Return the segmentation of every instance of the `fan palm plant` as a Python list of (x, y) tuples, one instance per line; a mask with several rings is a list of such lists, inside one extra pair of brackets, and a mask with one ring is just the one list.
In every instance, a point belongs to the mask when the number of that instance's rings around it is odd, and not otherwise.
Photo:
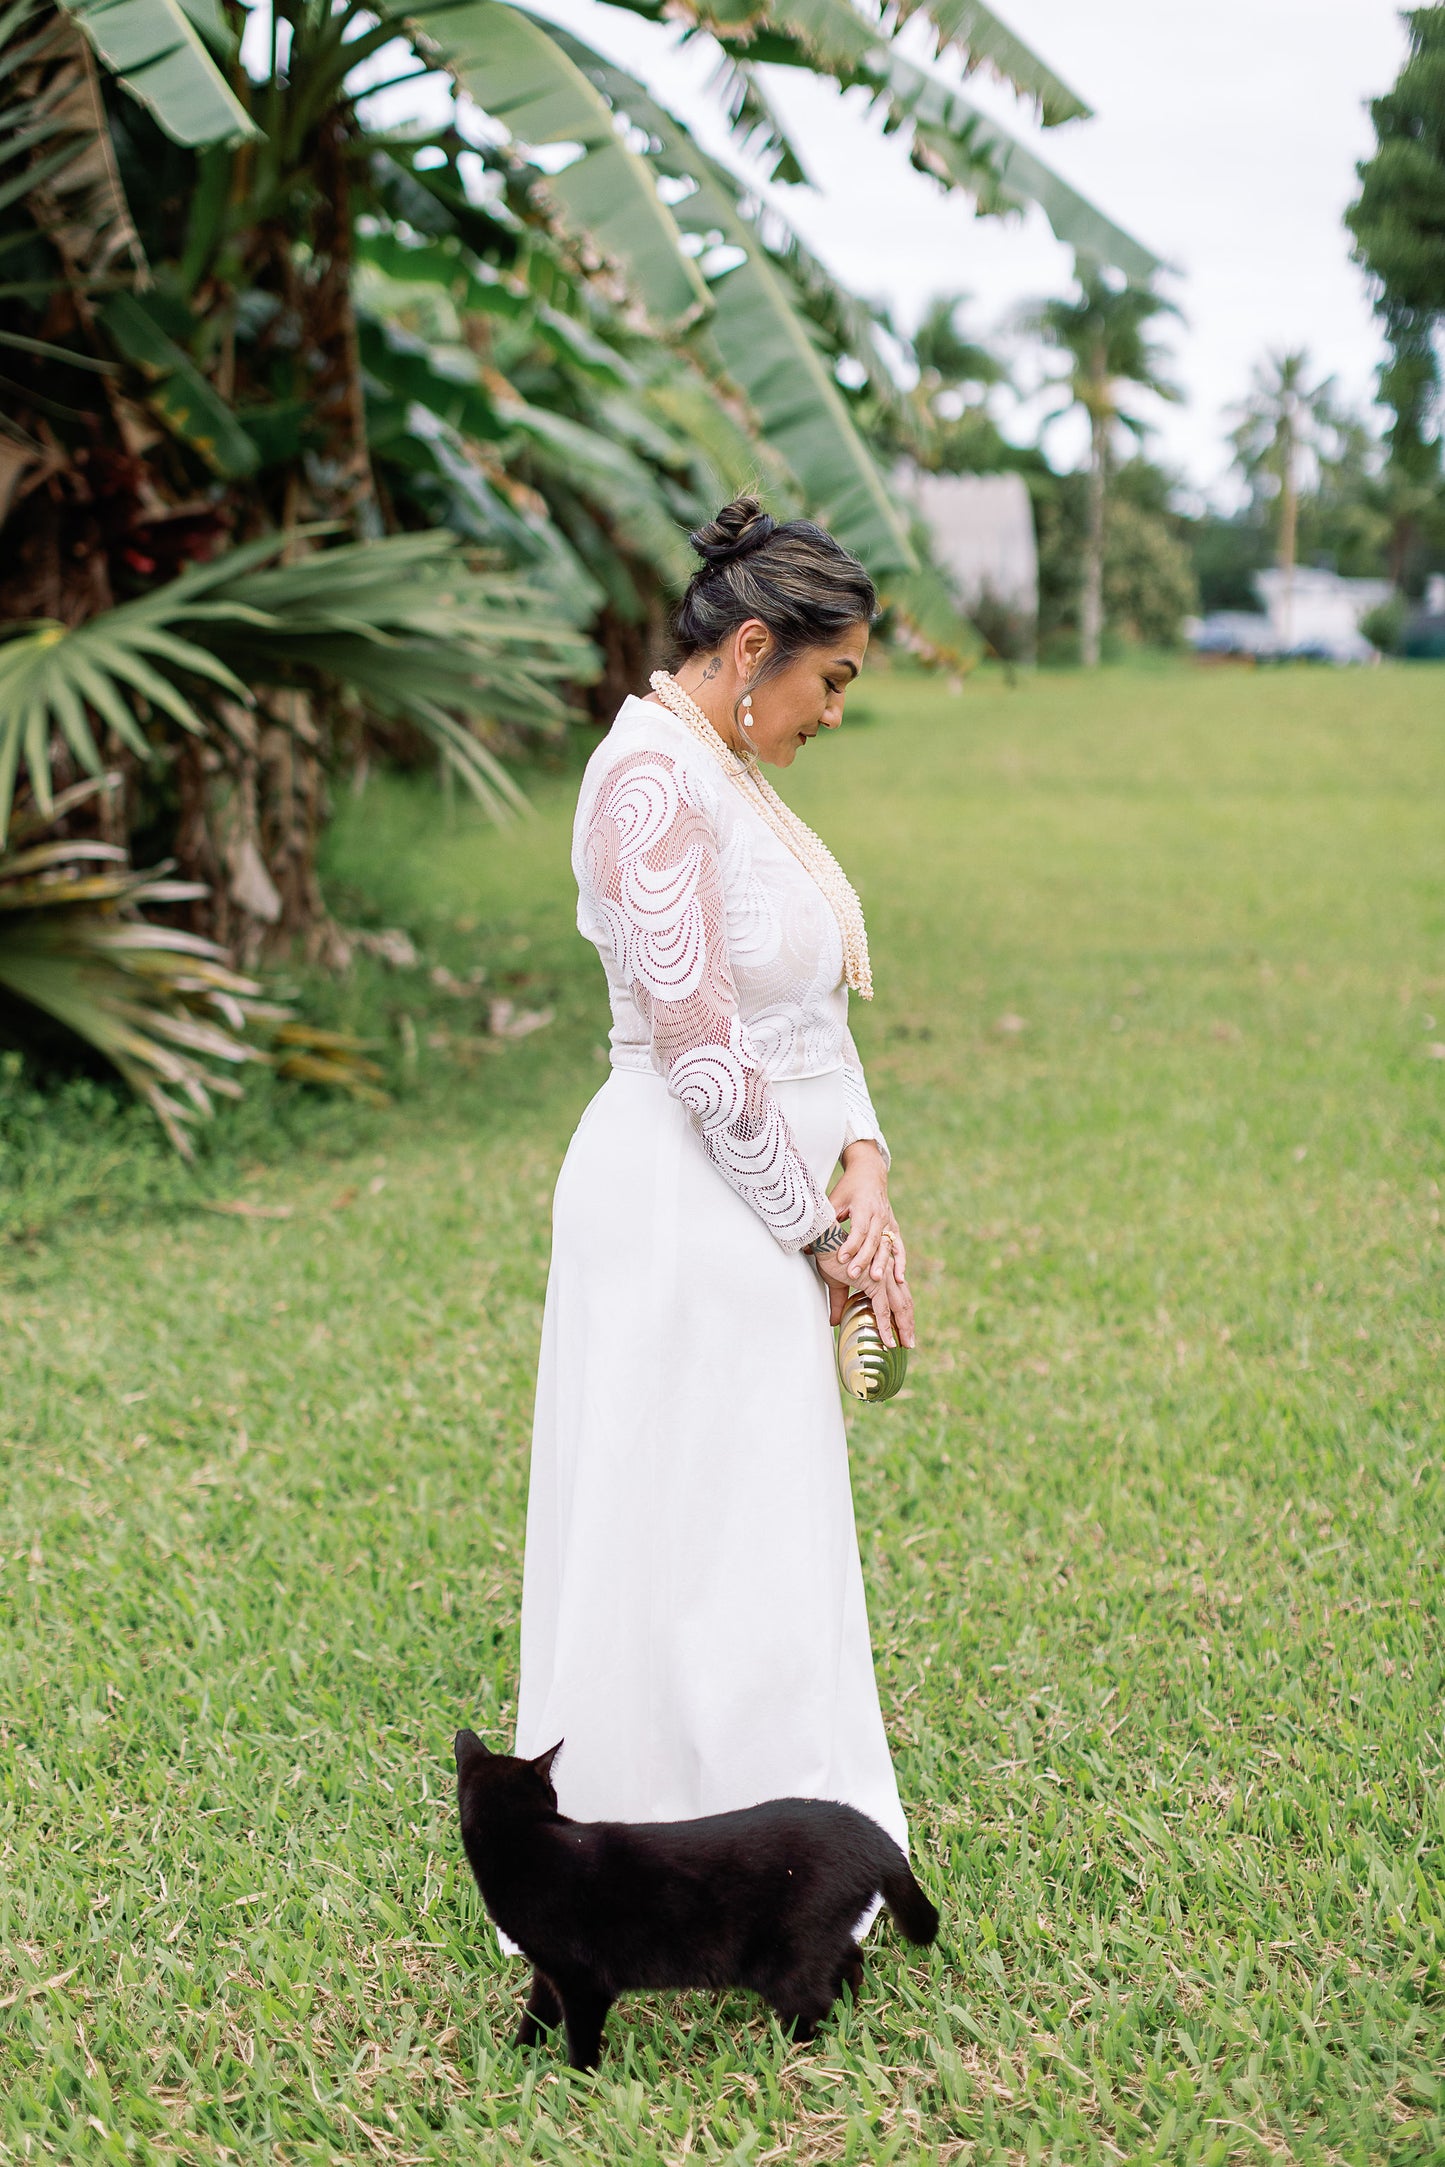
[(267, 536), (73, 628), (55, 622), (20, 626), (0, 647), (0, 826), (8, 814), (14, 779), (23, 766), (42, 813), (50, 811), (51, 739), (60, 736), (81, 768), (97, 774), (103, 768), (91, 720), (106, 724), (142, 759), (153, 749), (135, 713), (136, 695), (193, 737), (236, 727), (233, 709), (253, 706), (255, 685), (346, 686), (383, 714), (405, 719), (433, 739), (437, 750), (495, 815), (504, 815), (525, 801), (480, 732), (489, 724), (560, 722), (565, 712), (557, 681), (587, 674), (591, 647), (512, 576), (470, 572), (453, 535), (430, 531), (323, 551), (280, 568), (263, 569), (289, 538)]
[[(122, 847), (92, 839), (43, 839), (46, 826), (73, 814), (98, 790), (118, 784), (119, 776), (104, 776), (73, 787), (48, 806), (14, 822), (0, 857), (0, 1034), (23, 1045), (79, 1042), (107, 1061), (154, 1112), (177, 1151), (192, 1156), (188, 1126), (213, 1112), (213, 1097), (242, 1094), (235, 1072), (257, 1062), (378, 1101), (381, 1072), (351, 1036), (311, 1030), (287, 1006), (264, 998), (261, 984), (236, 972), (217, 943), (144, 917), (145, 907), (170, 908), (195, 896), (196, 884), (171, 878), (169, 865), (136, 872)], [(258, 1030), (272, 1041), (269, 1049), (247, 1034)]]

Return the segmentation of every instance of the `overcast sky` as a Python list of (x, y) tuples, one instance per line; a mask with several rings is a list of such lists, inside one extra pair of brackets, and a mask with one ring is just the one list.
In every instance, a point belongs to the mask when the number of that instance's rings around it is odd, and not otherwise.
[[(1381, 348), (1360, 272), (1351, 264), (1341, 215), (1355, 188), (1354, 165), (1374, 144), (1366, 102), (1390, 87), (1406, 49), (1394, 0), (1214, 0), (1206, 7), (1140, 0), (1004, 0), (999, 12), (1095, 110), (1095, 118), (1040, 132), (1011, 95), (975, 75), (970, 92), (1031, 140), (1068, 179), (1180, 271), (1169, 287), (1188, 320), (1171, 331), (1186, 406), (1154, 409), (1160, 426), (1154, 451), (1209, 491), (1225, 474), (1222, 410), (1244, 391), (1251, 363), (1267, 349), (1304, 346), (1354, 403), (1368, 403)], [(789, 70), (769, 70), (769, 84), (818, 185), (775, 192), (792, 223), (835, 273), (860, 292), (886, 300), (909, 327), (937, 291), (971, 290), (980, 329), (1002, 319), (1023, 298), (1068, 289), (1071, 260), (1036, 212), (1021, 222), (976, 219), (962, 197), (948, 197), (910, 169), (904, 150), (867, 116), (861, 92), (844, 95)], [(674, 32), (588, 0), (533, 0), (638, 73), (716, 149), (727, 140), (709, 122), (708, 63), (701, 43), (679, 53)]]

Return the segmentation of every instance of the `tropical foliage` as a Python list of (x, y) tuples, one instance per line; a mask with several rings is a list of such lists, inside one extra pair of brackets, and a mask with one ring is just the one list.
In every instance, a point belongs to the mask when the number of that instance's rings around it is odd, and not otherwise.
[[(863, 399), (888, 397), (875, 319), (810, 257), (778, 213), (632, 78), (580, 38), (500, 0), (429, 0), (404, 14), (344, 0), (281, 0), (270, 10), (226, 0), (11, 0), (0, 8), (0, 512), (6, 541), (0, 608), (0, 811), (54, 823), (55, 844), (175, 859), (179, 879), (105, 899), (150, 908), (248, 966), (299, 937), (324, 955), (328, 928), (313, 863), (329, 778), (372, 757), (443, 760), (502, 818), (519, 800), (500, 755), (525, 751), (638, 678), (685, 568), (684, 528), (745, 482), (829, 522), (940, 650), (956, 653), (969, 636), (918, 556), (860, 420)], [(927, 64), (901, 56), (886, 20), (849, 0), (770, 0), (754, 10), (665, 14), (718, 47), (720, 93), (734, 139), (784, 183), (803, 171), (769, 104), (760, 64), (789, 64), (868, 91), (923, 168), (993, 212), (1036, 201), (1078, 250), (1137, 272), (1153, 260)], [(1087, 109), (979, 0), (927, 0), (932, 43), (1004, 78), (1053, 126)], [(401, 82), (414, 120), (390, 124), (382, 92)], [(114, 769), (119, 788), (76, 799), (71, 785)]]
[[(1106, 654), (1134, 647), (1169, 649), (1181, 644), (1185, 619), (1200, 608), (1200, 591), (1191, 557), (1194, 523), (1180, 516), (1173, 506), (1176, 478), (1143, 457), (1133, 457), (1111, 469), (1102, 572), (1103, 649)], [(1079, 648), (1080, 568), (1086, 552), (1091, 506), (1091, 477), (1085, 472), (1060, 477), (1031, 474), (1039, 548), (1038, 655), (1043, 662), (1074, 660)]]
[(1291, 585), (1297, 560), (1301, 462), (1322, 463), (1340, 446), (1342, 431), (1332, 379), (1312, 380), (1308, 354), (1300, 351), (1272, 354), (1254, 369), (1249, 394), (1236, 410), (1237, 420), (1230, 439), (1237, 465), (1258, 501), (1274, 509), (1277, 563), (1286, 576), (1285, 637), (1290, 639)]
[(1081, 409), (1089, 428), (1088, 490), (1078, 609), (1079, 658), (1086, 668), (1098, 666), (1105, 615), (1106, 512), (1110, 473), (1121, 428), (1141, 441), (1149, 427), (1133, 396), (1141, 391), (1155, 398), (1177, 400), (1180, 391), (1164, 374), (1164, 355), (1148, 334), (1152, 321), (1161, 314), (1179, 315), (1173, 304), (1147, 286), (1114, 283), (1096, 271), (1082, 278), (1077, 298), (1047, 300), (1024, 312), (1022, 319), (1064, 361), (1062, 371), (1051, 380), (1056, 414)]
[(998, 347), (974, 332), (967, 323), (971, 298), (965, 294), (938, 295), (927, 307), (909, 342), (917, 372), (915, 383), (902, 394), (891, 382), (871, 400), (867, 423), (870, 440), (887, 461), (904, 458), (927, 472), (994, 472), (1020, 463), (1043, 465), (1038, 453), (1022, 453), (1003, 437), (993, 414), (993, 394), (1014, 389), (1010, 369)]
[[(1391, 578), (1399, 585), (1429, 564), (1445, 543), (1445, 507), (1437, 490), (1412, 479), (1390, 454), (1390, 444), (1365, 420), (1330, 401), (1324, 406), (1325, 427), (1307, 427), (1312, 443), (1295, 447), (1296, 562), (1331, 570), (1347, 578)], [(1263, 458), (1275, 431), (1265, 427), (1246, 448), (1249, 502), (1227, 517), (1212, 512), (1184, 522), (1205, 609), (1254, 610), (1262, 607), (1254, 583), (1256, 573), (1280, 560), (1284, 520), (1279, 458)], [(1255, 378), (1278, 382), (1278, 367), (1265, 361)]]
[(1381, 393), (1396, 415), (1390, 441), (1395, 460), (1412, 478), (1433, 481), (1440, 469), (1439, 437), (1433, 427), (1440, 390), (1440, 367), (1435, 335), (1445, 310), (1445, 6), (1437, 5), (1408, 12), (1409, 53), (1394, 88), (1370, 106), (1377, 139), (1376, 154), (1357, 168), (1362, 192), (1346, 215), (1360, 261), (1371, 274), (1392, 357), (1381, 375)]
[[(87, 1047), (114, 1067), (153, 1111), (183, 1157), (192, 1155), (186, 1125), (212, 1112), (214, 1095), (240, 1096), (235, 1069), (264, 1061), (287, 1073), (377, 1100), (380, 1071), (349, 1035), (315, 1030), (232, 968), (221, 945), (174, 926), (151, 922), (143, 913), (195, 900), (205, 892), (198, 884), (172, 878), (168, 863), (142, 873), (130, 868), (123, 847), (94, 840), (34, 840), (35, 834), (120, 779), (109, 775), (72, 787), (42, 815), (16, 822), (0, 859), (0, 989), (28, 1018), (27, 1041), (45, 1051), (51, 1038)], [(268, 1052), (254, 1041), (257, 1027), (272, 1041)]]
[(1445, 562), (1445, 495), (1441, 489), (1439, 330), (1445, 315), (1445, 5), (1407, 13), (1410, 53), (1391, 92), (1371, 105), (1378, 146), (1374, 156), (1357, 167), (1362, 191), (1346, 215), (1358, 259), (1370, 273), (1390, 355), (1379, 376), (1382, 400), (1393, 411), (1386, 485), (1391, 532), (1388, 567), (1399, 588), (1418, 593), (1430, 565)]

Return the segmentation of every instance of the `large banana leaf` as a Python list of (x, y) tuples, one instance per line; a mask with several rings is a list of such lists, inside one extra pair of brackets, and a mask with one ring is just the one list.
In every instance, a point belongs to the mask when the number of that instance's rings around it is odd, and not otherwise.
[(745, 394), (766, 437), (796, 475), (809, 509), (878, 576), (913, 568), (914, 560), (901, 517), (790, 292), (787, 279), (772, 262), (757, 230), (741, 214), (736, 183), (702, 151), (685, 127), (655, 101), (636, 80), (563, 31), (553, 34), (618, 112), (647, 138), (651, 160), (668, 177), (689, 182), (692, 190), (673, 207), (679, 225), (709, 246), (720, 239), (733, 251), (733, 261), (712, 278), (720, 306), (711, 320), (692, 334), (694, 341)]
[[(739, 401), (729, 404), (688, 355), (630, 341), (625, 355), (521, 285), (482, 282), (448, 244), (378, 235), (363, 242), (368, 276), (362, 287), (362, 308), (382, 321), (361, 327), (367, 373), (393, 393), (382, 456), (395, 455), (400, 432), (415, 440), (418, 404), (443, 425), (473, 437), (526, 445), (525, 475), (539, 484), (569, 534), (584, 506), (591, 515), (577, 539), (593, 573), (613, 590), (596, 517), (672, 588), (686, 582), (690, 559), (681, 536), (718, 499), (766, 479), (781, 504), (803, 509), (778, 445), (748, 424)], [(494, 363), (484, 370), (461, 340), (462, 319), (472, 313), (501, 315), (507, 327), (491, 327), (490, 354), (501, 341), (524, 367), (529, 395), (510, 394)], [(825, 385), (824, 398), (842, 405), (789, 293), (780, 293), (778, 309), (810, 386)], [(537, 380), (537, 344), (550, 350), (562, 376)], [(536, 253), (530, 266), (546, 293), (556, 293), (549, 263)], [(729, 202), (732, 229), (753, 248), (759, 243)], [(612, 596), (626, 614), (638, 607), (630, 582)], [(401, 307), (417, 329), (404, 333), (385, 317)], [(434, 423), (425, 429), (431, 456), (441, 450)]]
[[(590, 507), (589, 535), (604, 526), (672, 589), (684, 584), (691, 565), (682, 535), (718, 500), (757, 480), (763, 458), (758, 440), (725, 410), (688, 357), (667, 344), (629, 339), (626, 354), (556, 302), (580, 305), (586, 297), (544, 273), (552, 269), (535, 252), (530, 265), (549, 301), (519, 280), (485, 278), (449, 244), (384, 234), (363, 241), (362, 354), (369, 380), (387, 386), (388, 400), (368, 399), (368, 432), (374, 458), (408, 468), (411, 474), (436, 473), (452, 490), (452, 520), (477, 539), (501, 546), (541, 585), (586, 583), (591, 614), (603, 599), (551, 522), (569, 561), (558, 567), (520, 512), (497, 501), (499, 452), (518, 479), (569, 512), (579, 503)], [(465, 342), (472, 316), (489, 318), (486, 367)], [(670, 385), (688, 418), (679, 428), (659, 387)], [(526, 395), (508, 384), (511, 356), (530, 387)], [(703, 441), (728, 448), (717, 465), (700, 451)]]
[[(385, 230), (358, 236), (355, 253), (362, 273), (355, 284), (359, 307), (380, 320), (399, 319), (429, 342), (459, 343), (461, 318), (473, 314), (525, 325), (553, 357), (598, 382), (616, 384), (633, 382), (635, 373), (623, 356), (578, 316), (551, 304), (542, 290), (530, 289), (525, 278), (505, 275), (468, 253), (456, 237), (420, 239)], [(528, 252), (527, 271), (541, 282), (541, 269), (556, 270), (536, 245)], [(586, 299), (586, 289), (578, 287), (567, 298)]]
[(542, 612), (558, 616), (569, 625), (582, 626), (594, 619), (605, 598), (534, 491), (484, 467), (469, 439), (420, 402), (384, 406), (368, 401), (368, 435), (373, 462), (385, 471), (393, 496), (417, 508), (433, 525), (442, 526), (517, 567), (538, 597)]
[(784, 278), (771, 261), (756, 232), (741, 219), (723, 187), (705, 180), (690, 205), (746, 253), (744, 261), (718, 273), (719, 312), (704, 334), (718, 356), (724, 372), (743, 388), (768, 441), (775, 445), (801, 483), (811, 511), (880, 579), (913, 565), (906, 531), (872, 455), (854, 428), (833, 375), (818, 352)]
[(1047, 166), (1030, 149), (955, 90), (894, 56), (887, 61), (892, 90), (900, 106), (911, 111), (915, 121), (914, 161), (948, 185), (959, 185), (973, 192), (984, 212), (1020, 211), (1033, 202), (1041, 208), (1057, 238), (1073, 249), (1085, 276), (1090, 267), (1112, 266), (1132, 281), (1145, 284), (1164, 267), (1160, 258), (1122, 229)]
[(862, 86), (883, 106), (889, 128), (914, 124), (915, 162), (949, 187), (958, 186), (974, 196), (981, 210), (995, 214), (1039, 204), (1058, 238), (1088, 262), (1116, 267), (1133, 280), (1145, 281), (1161, 268), (1159, 259), (1088, 201), (1011, 132), (982, 111), (965, 93), (900, 52), (879, 23), (864, 16), (851, 0), (770, 0), (768, 26), (750, 35), (744, 48), (748, 62), (797, 66), (832, 76), (842, 87)]
[[(650, 466), (622, 441), (616, 423), (611, 433), (595, 429), (546, 407), (519, 401), (499, 407), (503, 415), (529, 443), (531, 456), (543, 474), (553, 474), (606, 514), (628, 550), (653, 566), (667, 585), (680, 590), (693, 568), (685, 537)], [(676, 457), (678, 448), (670, 443), (666, 449)]]
[(786, 517), (798, 516), (804, 508), (797, 484), (776, 450), (747, 425), (745, 414), (732, 408), (689, 356), (676, 356), (659, 348), (645, 394), (647, 404), (689, 448), (699, 495), (708, 507), (763, 486), (775, 511)]
[[(1032, 48), (979, 0), (892, 0), (892, 15), (900, 22), (916, 14), (928, 20), (939, 50), (949, 46), (961, 53), (967, 73), (983, 65), (1022, 95), (1035, 99), (1045, 126), (1089, 115), (1090, 109)], [(687, 20), (731, 44), (745, 44), (751, 36), (766, 29), (795, 27), (806, 18), (807, 0), (710, 0), (607, 0), (611, 3), (658, 20)], [(885, 37), (892, 27), (874, 16), (874, 35)]]
[(78, 22), (98, 54), (132, 96), (150, 111), (166, 135), (184, 147), (197, 148), (255, 137), (258, 129), (233, 93), (179, 0), (64, 0), (69, 14)]
[(895, 409), (903, 394), (879, 340), (879, 331), (892, 329), (886, 309), (860, 298), (840, 283), (771, 206), (761, 220), (770, 255), (787, 275), (797, 304), (823, 334), (825, 347), (839, 357), (844, 355), (862, 371), (876, 404), (885, 409)]
[(624, 268), (652, 317), (662, 326), (677, 327), (704, 315), (711, 305), (707, 289), (680, 247), (678, 231), (643, 161), (617, 137), (609, 105), (543, 26), (500, 0), (425, 0), (410, 16), (465, 90), (524, 145), (579, 144), (584, 154), (548, 183), (566, 219)]
[(496, 441), (508, 433), (490, 391), (483, 386), (481, 363), (465, 345), (422, 339), (395, 324), (376, 320), (368, 311), (359, 324), (361, 357), (371, 383), (407, 408), (419, 404), (454, 429), (475, 440)]
[(124, 291), (111, 297), (100, 317), (118, 351), (149, 381), (148, 406), (176, 436), (192, 447), (214, 473), (224, 479), (241, 479), (254, 473), (259, 463), (258, 449), (233, 412), (184, 351), (169, 339), (138, 296)]
[(1027, 44), (979, 0), (894, 0), (899, 21), (918, 15), (926, 18), (936, 34), (939, 50), (950, 47), (963, 54), (966, 73), (983, 65), (1021, 94), (1035, 99), (1045, 127), (1091, 115), (1091, 109)]

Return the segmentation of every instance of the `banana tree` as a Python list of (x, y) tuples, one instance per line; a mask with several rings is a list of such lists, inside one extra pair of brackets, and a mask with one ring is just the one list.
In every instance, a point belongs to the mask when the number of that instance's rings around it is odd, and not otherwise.
[[(271, 196), (316, 168), (316, 114), (344, 96), (349, 69), (403, 38), (421, 66), (443, 71), (525, 150), (568, 144), (582, 153), (544, 184), (561, 224), (618, 265), (653, 326), (668, 332), (706, 324), (712, 298), (695, 262), (702, 220), (748, 257), (729, 283), (727, 315), (745, 324), (722, 359), (753, 350), (759, 320), (767, 324), (768, 374), (786, 366), (799, 388), (795, 412), (776, 394), (757, 414), (768, 437), (780, 412), (802, 494), (879, 573), (910, 566), (911, 552), (899, 520), (832, 384), (822, 379), (787, 294), (763, 291), (773, 283), (761, 251), (737, 230), (743, 190), (667, 115), (662, 165), (647, 150), (659, 134), (646, 92), (574, 37), (502, 0), (441, 0), (408, 16), (363, 17), (352, 7), (324, 13), (294, 0), (277, 13), (291, 33), (285, 73), (274, 69), (255, 97), (267, 123), (267, 145), (256, 165), (272, 173)], [(1086, 256), (1143, 276), (1155, 261), (966, 97), (897, 52), (882, 21), (845, 0), (771, 0), (727, 18), (694, 17), (720, 40), (735, 85), (727, 107), (738, 136), (753, 147), (772, 138), (782, 170), (798, 172), (796, 158), (772, 119), (756, 68), (762, 60), (806, 67), (848, 87), (860, 83), (884, 103), (889, 126), (910, 128), (916, 161), (997, 211), (1040, 200), (1061, 236)], [(1048, 123), (1073, 117), (1087, 109), (989, 10), (957, 3), (927, 11), (939, 41), (996, 70), (1038, 101)], [(454, 169), (446, 187), (423, 181), (432, 203), (465, 204), (465, 187)], [(414, 161), (446, 156), (446, 145), (430, 140), (409, 145)], [(670, 186), (666, 205), (652, 181), (659, 176), (692, 192), (680, 204)], [(343, 128), (359, 145), (353, 102)], [(192, 245), (188, 260), (202, 265), (207, 251)]]
[[(368, 728), (421, 735), (501, 811), (510, 799), (495, 734), (550, 730), (596, 664), (577, 628), (596, 617), (610, 668), (633, 679), (687, 563), (678, 536), (718, 496), (761, 474), (779, 506), (822, 515), (901, 596), (915, 553), (838, 377), (842, 359), (861, 359), (879, 397), (887, 392), (868, 314), (812, 261), (780, 220), (633, 80), (556, 27), (498, 0), (430, 0), (404, 15), (324, 0), (280, 0), (250, 74), (237, 61), (248, 10), (230, 0), (14, 0), (0, 15), (0, 248), (15, 276), (0, 295), (11, 393), (0, 437), (0, 516), (9, 508), (0, 613), (18, 624), (0, 667), (12, 698), (0, 744), (0, 785), (25, 772), (38, 798), (106, 758), (130, 763), (137, 793), (158, 763), (179, 778), (182, 870), (266, 905), (283, 934), (317, 917), (314, 875), (267, 860), (256, 775), (273, 750), (290, 809), (271, 826), (305, 835), (319, 816), (319, 774)], [(893, 50), (889, 21), (840, 0), (774, 0), (685, 20), (718, 40), (737, 141), (766, 147), (780, 179), (802, 170), (771, 109), (759, 62), (772, 59), (868, 86), (926, 157), (932, 129), (966, 185), (1001, 205), (1040, 190), (1027, 152), (1010, 166), (967, 98)], [(937, 44), (1006, 77), (1054, 124), (1085, 110), (1064, 84), (978, 0), (920, 5)], [(442, 524), (491, 568), (446, 574), (473, 621), (447, 611), (421, 557), (415, 592), (363, 581), (364, 549), (389, 550), (386, 532)], [(398, 51), (397, 72), (448, 86), (454, 103), (441, 124), (389, 131), (368, 120), (365, 99)], [(1063, 195), (1081, 245), (1122, 246)], [(289, 559), (284, 574), (245, 558), (249, 538)], [(532, 154), (573, 145), (572, 162), (544, 174)], [(264, 862), (240, 879), (227, 858), (250, 843)], [(487, 116), (481, 150), (464, 108)], [(299, 539), (308, 520), (343, 531)]]
[[(765, 206), (634, 78), (577, 36), (541, 18), (531, 19), (606, 101), (616, 127), (650, 164), (714, 296), (725, 304), (691, 326), (684, 341), (712, 375), (735, 384), (751, 409), (759, 435), (787, 459), (806, 503), (895, 588), (916, 563), (904, 522), (841, 397), (834, 367), (839, 348), (819, 354), (815, 328), (817, 287), (832, 284), (790, 234), (775, 205)], [(726, 59), (722, 94), (737, 137), (785, 178), (798, 177), (797, 155), (770, 113), (758, 67), (762, 61), (806, 67), (847, 87), (862, 84), (884, 102), (888, 126), (912, 131), (914, 161), (949, 184), (970, 190), (982, 209), (1005, 212), (1036, 200), (1086, 263), (1114, 263), (1140, 276), (1157, 267), (1157, 260), (958, 91), (894, 50), (883, 23), (845, 0), (769, 0), (768, 6), (693, 15), (693, 32), (710, 31)], [(938, 42), (962, 48), (974, 33), (973, 64), (988, 64), (1040, 103), (1048, 123), (1088, 110), (988, 10), (962, 6), (938, 11)], [(846, 329), (846, 352), (877, 382), (883, 373), (861, 308), (832, 286), (832, 327)], [(529, 123), (519, 110), (511, 116), (520, 140)], [(662, 8), (644, 5), (634, 11), (661, 17)], [(534, 141), (556, 141), (535, 127)]]
[[(438, 0), (404, 17), (308, 0), (283, 0), (270, 19), (271, 56), (261, 80), (206, 106), (197, 95), (160, 123), (177, 142), (206, 145), (168, 300), (159, 325), (134, 305), (111, 308), (106, 331), (122, 358), (149, 376), (152, 407), (227, 478), (240, 478), (249, 462), (240, 432), (223, 428), (204, 387), (230, 372), (194, 349), (216, 333), (216, 284), (234, 291), (245, 272), (276, 300), (275, 337), (295, 342), (295, 315), (316, 366), (290, 417), (293, 454), (310, 435), (312, 485), (301, 510), (345, 515), (363, 533), (380, 524), (367, 432), (359, 337), (352, 307), (355, 196), (361, 169), (394, 164), (392, 195), (420, 196), (489, 254), (510, 238), (467, 195), (454, 170), (443, 187), (417, 168), (449, 153), (438, 143), (387, 144), (360, 125), (353, 85), (360, 65), (401, 40), (410, 70), (442, 71), (524, 146), (577, 145), (581, 154), (547, 184), (559, 218), (620, 267), (655, 327), (677, 330), (706, 319), (712, 299), (693, 258), (708, 232), (744, 255), (729, 277), (727, 320), (710, 355), (736, 376), (767, 438), (777, 433), (804, 497), (882, 574), (913, 562), (903, 527), (793, 304), (754, 238), (739, 185), (654, 106), (644, 119), (654, 172), (625, 125), (652, 103), (640, 87), (553, 26), (496, 0)], [(1136, 271), (1145, 255), (957, 92), (895, 51), (885, 22), (846, 0), (769, 0), (766, 6), (694, 14), (691, 27), (717, 37), (731, 69), (730, 115), (744, 140), (775, 139), (780, 170), (799, 170), (772, 118), (756, 71), (760, 60), (807, 67), (883, 100), (889, 124), (913, 129), (915, 159), (999, 209), (1037, 196), (1065, 238)], [(976, 0), (946, 0), (924, 9), (937, 41), (994, 70), (1037, 101), (1048, 125), (1087, 110), (1047, 66)], [(152, 110), (173, 54), (156, 61), (166, 0), (89, 0), (74, 16)], [(134, 8), (154, 16), (141, 69), (106, 25)], [(181, 52), (198, 83), (217, 71), (192, 29)], [(218, 52), (235, 51), (229, 19), (215, 6), (205, 25)], [(684, 213), (661, 201), (657, 174), (691, 191)], [(200, 292), (207, 324), (182, 306)], [(304, 271), (295, 265), (294, 238), (308, 243)], [(222, 349), (234, 353), (234, 333), (220, 326)]]

